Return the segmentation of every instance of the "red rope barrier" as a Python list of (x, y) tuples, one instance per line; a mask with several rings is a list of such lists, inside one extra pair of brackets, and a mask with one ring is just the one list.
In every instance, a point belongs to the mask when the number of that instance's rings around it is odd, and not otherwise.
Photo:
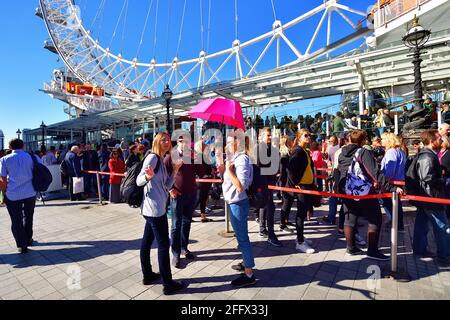
[(125, 174), (116, 173), (106, 172), (93, 171), (89, 171), (83, 170), (82, 173), (97, 174), (97, 173), (101, 175), (117, 176), (124, 177), (125, 177)]
[(343, 194), (338, 194), (327, 192), (323, 192), (310, 190), (306, 190), (299, 188), (289, 188), (273, 186), (269, 186), (267, 187), (271, 190), (275, 190), (288, 192), (299, 193), (329, 197), (334, 197), (351, 199), (358, 200), (364, 199), (387, 198), (391, 198), (391, 193), (375, 194), (363, 196), (354, 196)]
[(314, 168), (318, 171), (328, 171), (330, 172), (334, 169), (332, 168)]
[(220, 179), (196, 179), (196, 182), (199, 183), (221, 183), (224, 182)]
[[(288, 192), (308, 194), (313, 195), (317, 195), (327, 197), (333, 197), (351, 199), (357, 200), (366, 199), (391, 198), (391, 193), (375, 194), (363, 196), (352, 196), (344, 194), (339, 194), (327, 192), (322, 192), (310, 190), (306, 190), (298, 188), (289, 188), (274, 186), (269, 185), (268, 188), (271, 190), (283, 191)], [(427, 197), (421, 196), (409, 195), (405, 195), (400, 197), (402, 199), (423, 202), (439, 204), (445, 204), (450, 205), (450, 199), (436, 198)], [(87, 171), (81, 171), (84, 173), (105, 175), (125, 177), (125, 174), (113, 173), (109, 172)], [(221, 183), (224, 181), (220, 179), (196, 179), (196, 182), (201, 183)], [(402, 181), (391, 181), (392, 184), (397, 185), (404, 186), (406, 182)], [(316, 178), (320, 178), (324, 179), (328, 176), (315, 176)]]
[(450, 199), (436, 198), (420, 196), (410, 195), (404, 195), (406, 196), (401, 196), (402, 199), (412, 200), (415, 201), (431, 203), (440, 204), (444, 204), (449, 205), (450, 203)]

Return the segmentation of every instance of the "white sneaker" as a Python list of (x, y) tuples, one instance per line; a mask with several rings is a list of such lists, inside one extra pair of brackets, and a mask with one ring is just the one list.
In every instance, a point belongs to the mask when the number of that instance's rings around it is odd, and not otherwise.
[(312, 240), (305, 238), (304, 237), (304, 241), (307, 245), (312, 246), (313, 242)]
[(366, 245), (366, 241), (358, 234), (355, 234), (355, 243), (360, 246), (364, 246)]
[(304, 253), (311, 254), (315, 252), (315, 251), (316, 250), (311, 247), (305, 242), (304, 242), (300, 244), (298, 243), (296, 243), (296, 250)]

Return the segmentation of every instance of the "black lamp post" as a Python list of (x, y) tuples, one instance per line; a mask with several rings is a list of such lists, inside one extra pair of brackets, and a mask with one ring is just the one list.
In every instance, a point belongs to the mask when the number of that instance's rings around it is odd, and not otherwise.
[(417, 17), (415, 16), (412, 22), (412, 26), (411, 27), (406, 34), (402, 39), (405, 45), (413, 50), (413, 60), (412, 62), (414, 66), (414, 90), (415, 110), (422, 109), (423, 96), (423, 92), (421, 74), (421, 62), (424, 61), (420, 58), (421, 54), (421, 51), (426, 43), (429, 39), (431, 31), (425, 29), (420, 25)]
[(45, 146), (45, 128), (48, 127), (44, 124), (43, 120), (40, 126), (40, 127), (42, 131), (42, 146)]
[(20, 127), (16, 132), (18, 139), (20, 139), (21, 135), (22, 131), (21, 133)]
[(166, 103), (166, 113), (167, 125), (166, 125), (168, 133), (170, 134), (172, 133), (172, 129), (170, 115), (170, 101), (173, 95), (172, 91), (170, 89), (168, 83), (162, 94), (162, 97), (165, 99)]

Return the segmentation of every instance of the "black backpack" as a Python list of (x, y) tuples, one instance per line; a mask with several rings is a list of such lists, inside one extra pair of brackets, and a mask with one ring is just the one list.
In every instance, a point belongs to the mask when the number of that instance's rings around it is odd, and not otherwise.
[(63, 175), (67, 177), (68, 175), (69, 177), (69, 168), (66, 160), (64, 158), (60, 165), (60, 171)]
[(253, 172), (253, 178), (251, 183), (248, 189), (247, 188), (247, 193), (249, 196), (253, 196), (262, 191), (262, 190), (265, 186), (265, 179), (261, 174), (261, 168), (254, 164), (252, 164)]
[[(421, 196), (420, 178), (417, 171), (417, 162), (420, 154), (416, 154), (416, 155), (409, 157), (406, 162), (405, 169), (405, 190), (408, 195), (414, 195)], [(417, 206), (417, 202), (411, 200), (408, 202), (412, 205)]]
[[(136, 163), (131, 167), (127, 171), (125, 176), (121, 183), (120, 188), (120, 193), (122, 200), (126, 202), (130, 207), (136, 208), (141, 206), (143, 200), (144, 192), (144, 186), (139, 186), (135, 183), (138, 176), (142, 169), (144, 160), (143, 160)], [(154, 170), (155, 174), (157, 173), (162, 163), (158, 155), (156, 166)], [(146, 158), (147, 156), (152, 153), (147, 153)]]
[(32, 185), (36, 192), (45, 192), (49, 187), (53, 180), (50, 170), (44, 165), (38, 162), (34, 154), (30, 153), (30, 155), (33, 161), (32, 180)]

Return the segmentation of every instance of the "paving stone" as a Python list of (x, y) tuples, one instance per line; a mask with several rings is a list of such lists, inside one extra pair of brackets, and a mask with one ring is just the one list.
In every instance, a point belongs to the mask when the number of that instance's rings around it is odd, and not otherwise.
[[(80, 216), (80, 206), (36, 207), (35, 232), (40, 244), (25, 257), (16, 253), (15, 244), (9, 229), (3, 226), (10, 224), (4, 207), (0, 209), (0, 299), (113, 299), (160, 300), (177, 299), (187, 300), (218, 299), (222, 300), (257, 299), (265, 300), (290, 299), (350, 300), (355, 299), (450, 299), (450, 270), (439, 266), (431, 259), (418, 259), (412, 255), (411, 248), (414, 211), (406, 216), (406, 224), (410, 230), (399, 238), (399, 266), (406, 268), (414, 280), (408, 283), (398, 283), (381, 279), (381, 289), (369, 290), (367, 281), (371, 274), (367, 273), (367, 268), (372, 265), (384, 265), (369, 260), (364, 256), (345, 256), (345, 241), (336, 236), (335, 228), (315, 224), (316, 218), (306, 224), (305, 233), (319, 252), (310, 256), (295, 251), (295, 235), (278, 234), (285, 247), (277, 248), (269, 245), (257, 237), (258, 226), (253, 219), (249, 219), (249, 230), (255, 256), (257, 284), (251, 288), (234, 289), (228, 283), (238, 275), (230, 268), (243, 258), (236, 248), (236, 240), (223, 238), (217, 235), (222, 229), (222, 223), (192, 224), (190, 249), (197, 254), (198, 259), (188, 263), (184, 269), (172, 269), (174, 278), (187, 280), (190, 287), (173, 296), (163, 296), (161, 282), (143, 287), (140, 266), (139, 249), (143, 228), (143, 219), (125, 204), (103, 207), (93, 206)], [(69, 279), (68, 267), (78, 266), (81, 271), (81, 290), (71, 290), (66, 286)], [(385, 252), (389, 252), (390, 238), (389, 231), (383, 231), (380, 238), (380, 246)], [(151, 251), (152, 265), (157, 269), (157, 249)], [(212, 215), (214, 219), (222, 219), (222, 212), (218, 211)], [(430, 234), (430, 250), (435, 250), (434, 240)], [(66, 200), (55, 200), (55, 204), (67, 205)], [(318, 214), (326, 214), (327, 207), (319, 208)]]

